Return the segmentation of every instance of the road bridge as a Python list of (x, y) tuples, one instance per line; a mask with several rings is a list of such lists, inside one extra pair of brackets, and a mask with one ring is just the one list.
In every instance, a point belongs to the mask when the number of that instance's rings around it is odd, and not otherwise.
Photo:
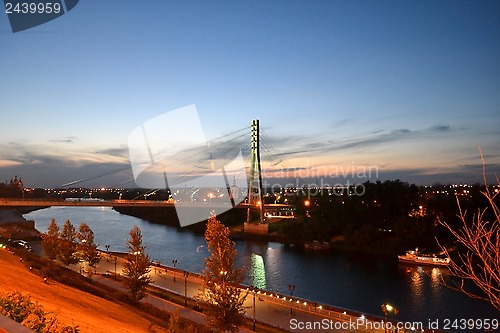
[[(51, 199), (47, 198), (33, 199), (22, 199), (0, 198), (0, 207), (50, 207), (54, 206), (73, 207), (171, 207), (180, 206), (188, 208), (191, 207), (195, 208), (199, 207), (214, 208), (220, 208), (229, 206), (227, 205), (214, 202), (209, 203), (207, 202), (202, 203), (190, 202), (182, 202), (172, 203), (171, 201), (145, 200), (121, 200), (83, 199), (79, 200)], [(282, 208), (290, 208), (290, 205), (282, 204), (266, 204), (265, 208), (277, 209)], [(249, 205), (245, 203), (241, 203), (233, 208), (247, 209)]]

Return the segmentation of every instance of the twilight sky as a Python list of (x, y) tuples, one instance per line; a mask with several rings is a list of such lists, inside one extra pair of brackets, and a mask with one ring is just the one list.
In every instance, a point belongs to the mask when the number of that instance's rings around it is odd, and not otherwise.
[(258, 1), (175, 1), (85, 0), (60, 18), (23, 32), (12, 33), (6, 13), (0, 12), (0, 183), (17, 174), (22, 177), (27, 187), (54, 187), (77, 180), (96, 177), (118, 170), (123, 171), (78, 184), (82, 186), (132, 186), (127, 137), (139, 125), (168, 111), (195, 103), (206, 138), (210, 140), (247, 127), (253, 118), (260, 118), (270, 156), (264, 167), (269, 171), (286, 166), (296, 168), (296, 176), (313, 179), (369, 170), (381, 179), (398, 179), (419, 184), (482, 181), (478, 145), (486, 158), (488, 173), (500, 175), (500, 1), (310, 1), (274, 0)]

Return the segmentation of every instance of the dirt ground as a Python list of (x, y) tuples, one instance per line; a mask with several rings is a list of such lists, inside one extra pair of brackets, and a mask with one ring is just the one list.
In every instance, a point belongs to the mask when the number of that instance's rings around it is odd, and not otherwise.
[(166, 330), (153, 325), (149, 320), (138, 315), (136, 310), (132, 307), (111, 302), (81, 291), (50, 280), (47, 285), (42, 278), (34, 274), (21, 263), (18, 257), (4, 249), (0, 249), (0, 292), (5, 293), (15, 290), (30, 294), (33, 301), (36, 301), (42, 305), (45, 311), (55, 313), (61, 322), (68, 325), (78, 325), (82, 333), (90, 332), (95, 333), (100, 332), (104, 333), (117, 332), (166, 332)]

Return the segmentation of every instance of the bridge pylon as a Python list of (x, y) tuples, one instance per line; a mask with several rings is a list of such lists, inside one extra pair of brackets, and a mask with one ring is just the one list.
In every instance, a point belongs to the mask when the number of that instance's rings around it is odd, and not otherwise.
[(251, 121), (251, 160), (248, 193), (248, 199), (249, 207), (247, 213), (247, 222), (251, 223), (251, 206), (258, 206), (260, 211), (260, 223), (264, 223), (264, 208), (262, 184), (261, 164), (260, 155), (260, 146), (259, 123), (258, 118)]

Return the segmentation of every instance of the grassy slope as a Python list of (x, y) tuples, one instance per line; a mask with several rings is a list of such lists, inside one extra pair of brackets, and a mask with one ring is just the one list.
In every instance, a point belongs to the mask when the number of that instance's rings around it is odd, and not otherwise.
[(152, 327), (151, 322), (137, 314), (134, 308), (105, 300), (53, 281), (45, 284), (40, 277), (32, 273), (20, 262), (18, 257), (5, 250), (0, 249), (0, 292), (6, 293), (14, 290), (18, 290), (23, 293), (29, 293), (34, 301), (40, 302), (46, 312), (56, 313), (59, 320), (65, 324), (78, 325), (81, 333), (90, 332), (94, 333), (125, 332), (164, 332), (165, 330), (156, 326)]

